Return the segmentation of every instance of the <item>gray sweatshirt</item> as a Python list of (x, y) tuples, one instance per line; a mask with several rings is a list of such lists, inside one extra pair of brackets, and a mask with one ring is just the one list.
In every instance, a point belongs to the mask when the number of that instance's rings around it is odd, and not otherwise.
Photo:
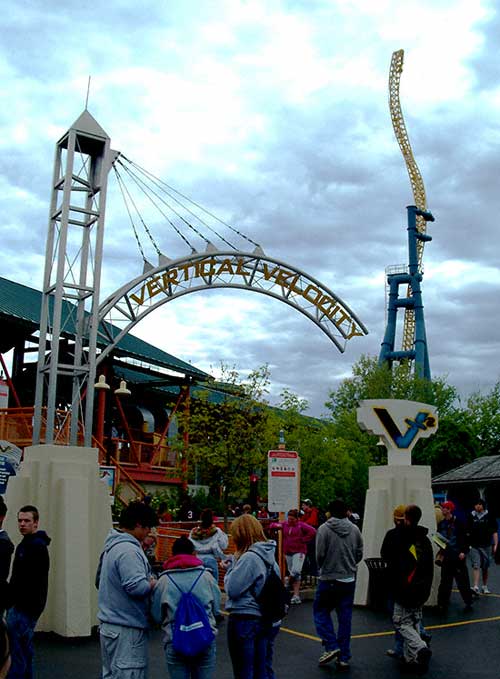
[(316, 540), (316, 557), (320, 572), (320, 580), (334, 580), (352, 578), (356, 576), (357, 564), (361, 561), (363, 554), (363, 543), (360, 530), (347, 518), (340, 519), (332, 517), (318, 528)]

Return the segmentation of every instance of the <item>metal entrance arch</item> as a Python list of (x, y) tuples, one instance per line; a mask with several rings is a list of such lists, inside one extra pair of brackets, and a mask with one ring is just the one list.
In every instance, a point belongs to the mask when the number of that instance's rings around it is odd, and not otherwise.
[(328, 288), (302, 271), (283, 262), (267, 257), (260, 248), (252, 253), (233, 251), (215, 251), (193, 254), (187, 257), (171, 261), (147, 272), (121, 287), (99, 306), (99, 337), (109, 344), (96, 359), (97, 365), (110, 353), (120, 340), (126, 334), (149, 313), (168, 302), (190, 293), (210, 289), (229, 288), (254, 291), (278, 299), (304, 314), (324, 332), (342, 353), (345, 349), (346, 342), (353, 337), (368, 334), (367, 329), (346, 304)]

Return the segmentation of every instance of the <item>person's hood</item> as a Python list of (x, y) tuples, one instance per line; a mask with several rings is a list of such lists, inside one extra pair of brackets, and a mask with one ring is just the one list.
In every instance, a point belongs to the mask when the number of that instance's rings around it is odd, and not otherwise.
[(482, 512), (478, 512), (475, 510), (471, 511), (473, 516), (479, 518), (477, 519), (481, 519), (484, 517), (488, 514), (488, 510), (486, 509)]
[(129, 542), (135, 545), (140, 545), (139, 541), (133, 536), (128, 533), (124, 532), (114, 529), (112, 529), (108, 534), (105, 540), (104, 545), (104, 551), (107, 551), (116, 544), (120, 542)]
[(325, 524), (328, 528), (341, 537), (345, 537), (351, 533), (355, 525), (346, 517), (341, 519), (335, 517), (331, 517)]
[(27, 542), (40, 542), (46, 546), (50, 544), (51, 539), (44, 530), (39, 530), (34, 533), (23, 536), (23, 540)]
[(412, 538), (413, 536), (417, 537), (421, 539), (427, 536), (428, 532), (428, 528), (425, 527), (420, 525), (418, 525), (414, 527), (409, 527), (406, 529)]
[(275, 556), (276, 543), (272, 540), (269, 540), (265, 542), (257, 542), (252, 545), (251, 546), (248, 551), (258, 553), (270, 567), (276, 561)]
[(180, 569), (191, 568), (203, 565), (203, 562), (197, 557), (194, 555), (180, 554), (173, 556), (169, 557), (162, 565), (163, 570), (176, 569)]
[(212, 524), (211, 526), (207, 527), (198, 526), (192, 529), (191, 534), (192, 538), (198, 541), (208, 540), (212, 538), (213, 536), (217, 534), (217, 527)]

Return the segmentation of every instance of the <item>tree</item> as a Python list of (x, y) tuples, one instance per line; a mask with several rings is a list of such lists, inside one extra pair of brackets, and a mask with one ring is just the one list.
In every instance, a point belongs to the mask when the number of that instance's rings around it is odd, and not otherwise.
[(205, 481), (222, 495), (225, 508), (231, 495), (248, 488), (250, 474), (264, 467), (267, 449), (263, 444), (267, 430), (266, 425), (269, 412), (264, 397), (268, 390), (270, 373), (267, 365), (252, 371), (246, 380), (242, 380), (235, 369), (222, 365), (222, 381), (215, 384), (219, 397), (216, 403), (211, 399), (209, 389), (200, 390), (196, 399), (192, 399), (188, 423), (184, 414), (180, 418), (181, 427), (188, 426), (190, 431), (189, 450), (189, 465), (199, 464)]

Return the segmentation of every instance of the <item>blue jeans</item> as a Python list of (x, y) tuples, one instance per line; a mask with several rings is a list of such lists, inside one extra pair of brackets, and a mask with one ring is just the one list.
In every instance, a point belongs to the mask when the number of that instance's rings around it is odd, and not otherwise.
[[(268, 625), (264, 625), (259, 617), (241, 616), (230, 613), (227, 630), (229, 651), (233, 668), (234, 679), (268, 679), (268, 675), (267, 662), (272, 663), (272, 649), (275, 633), (271, 641), (272, 628)], [(270, 651), (270, 656), (268, 661), (268, 651)]]
[(215, 670), (216, 656), (216, 646), (214, 641), (206, 651), (196, 656), (190, 657), (184, 656), (176, 652), (171, 643), (168, 643), (165, 648), (165, 652), (168, 671), (170, 679), (211, 679)]
[[(320, 580), (317, 587), (313, 607), (313, 617), (317, 633), (327, 651), (340, 649), (340, 660), (348, 662), (351, 656), (350, 647), (351, 625), (355, 586), (355, 582), (326, 581)], [(331, 613), (334, 609), (338, 619), (338, 635), (335, 634)]]
[(100, 639), (102, 663), (102, 679), (146, 679), (148, 672), (148, 631), (143, 629), (105, 623), (100, 624)]
[(33, 675), (33, 658), (34, 654), (33, 641), (34, 630), (36, 625), (37, 619), (13, 607), (8, 611), (7, 618), (7, 624), (10, 642), (10, 648), (12, 664), (8, 675), (10, 679), (32, 679)]
[(274, 643), (277, 636), (280, 630), (280, 624), (276, 624), (275, 626), (271, 626), (267, 631), (266, 636), (267, 640), (265, 666), (266, 664), (266, 679), (275, 679), (275, 676), (272, 665), (274, 649)]

